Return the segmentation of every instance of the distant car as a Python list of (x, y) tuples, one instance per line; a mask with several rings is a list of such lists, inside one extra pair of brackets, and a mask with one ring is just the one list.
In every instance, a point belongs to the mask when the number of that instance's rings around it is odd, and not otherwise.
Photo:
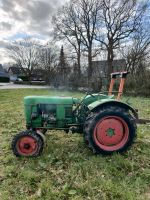
[(18, 79), (15, 81), (22, 82), (24, 81), (20, 78), (16, 78)]
[(24, 81), (20, 78), (18, 78), (13, 82), (16, 83), (20, 83)]

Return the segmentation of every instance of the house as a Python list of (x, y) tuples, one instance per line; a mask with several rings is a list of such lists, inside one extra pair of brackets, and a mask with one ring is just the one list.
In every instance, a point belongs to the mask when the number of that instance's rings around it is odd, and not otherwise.
[(23, 70), (16, 65), (16, 66), (9, 67), (8, 72), (10, 77), (10, 81), (16, 81), (17, 78), (21, 76), (24, 76)]
[[(97, 77), (105, 78), (107, 77), (108, 65), (108, 64), (107, 60), (102, 60), (100, 61), (92, 61), (93, 75), (93, 76), (99, 78)], [(120, 71), (121, 71), (125, 70), (126, 66), (126, 63), (124, 59), (116, 59), (118, 60), (114, 60), (113, 63), (113, 72)]]
[[(16, 81), (17, 78), (20, 78), (24, 80), (28, 80), (28, 78), (26, 74), (24, 73), (27, 72), (28, 69), (26, 68), (20, 68), (16, 65), (17, 66), (13, 66), (8, 69), (8, 72), (10, 76), (10, 80), (12, 81)], [(38, 68), (33, 70), (30, 79), (31, 77), (31, 81), (41, 81), (45, 79), (44, 76), (45, 78), (44, 73), (45, 75), (45, 70), (39, 68), (38, 70)]]
[[(107, 73), (108, 69), (108, 64), (107, 60), (101, 60), (99, 61), (92, 61), (92, 68), (91, 81), (90, 79), (91, 84), (97, 84), (101, 85), (102, 89), (106, 90), (105, 87), (107, 87), (108, 81)], [(122, 71), (125, 70), (126, 66), (126, 63), (124, 59), (118, 59), (113, 61), (113, 70), (114, 72), (118, 71)], [(85, 71), (84, 71), (82, 79), (85, 83), (89, 82), (88, 78), (88, 74), (87, 70)], [(100, 86), (99, 87), (100, 89)]]
[(31, 80), (34, 81), (44, 81), (45, 80), (45, 76), (46, 72), (44, 69), (36, 68), (38, 69), (34, 69), (32, 73)]

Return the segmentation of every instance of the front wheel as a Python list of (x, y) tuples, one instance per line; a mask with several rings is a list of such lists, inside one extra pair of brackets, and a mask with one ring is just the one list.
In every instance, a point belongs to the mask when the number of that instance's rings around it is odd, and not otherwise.
[(14, 154), (18, 157), (24, 156), (25, 157), (34, 157), (39, 156), (42, 152), (44, 144), (44, 142), (41, 136), (36, 133), (35, 131), (30, 131), (24, 131), (20, 133), (15, 136), (14, 137), (12, 141), (12, 149)]
[(104, 108), (101, 110), (88, 117), (85, 123), (84, 130), (84, 137), (86, 142), (91, 149), (96, 153), (106, 154), (110, 154), (114, 152), (121, 152), (119, 153), (126, 151), (132, 144), (136, 135), (136, 126), (134, 118), (127, 111), (122, 108), (115, 107), (111, 107), (109, 108)]

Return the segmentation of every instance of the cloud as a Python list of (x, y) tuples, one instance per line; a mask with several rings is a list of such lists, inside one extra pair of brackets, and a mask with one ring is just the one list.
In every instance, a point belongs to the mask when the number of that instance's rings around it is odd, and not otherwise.
[(33, 2), (29, 3), (28, 8), (28, 10), (30, 14), (31, 19), (34, 20), (34, 21), (39, 23), (41, 21), (47, 20), (50, 15), (51, 12), (52, 14), (53, 8), (48, 2), (44, 2), (38, 1), (37, 2)]
[(0, 30), (7, 30), (5, 31), (10, 30), (11, 30), (12, 26), (13, 25), (8, 22), (1, 22), (0, 26)]
[(9, 42), (4, 40), (0, 40), (0, 48), (6, 48), (9, 44)]
[(13, 10), (14, 5), (14, 1), (12, 0), (13, 1), (7, 0), (2, 0), (2, 9), (7, 12), (11, 12), (9, 11)]
[(47, 40), (50, 36), (50, 32), (51, 28), (50, 23), (50, 18), (56, 11), (58, 7), (62, 5), (65, 1), (66, 0), (1, 0), (0, 3), (0, 46), (1, 46), (0, 50), (5, 47), (5, 43), (11, 42), (11, 40), (15, 40), (25, 35), (31, 35), (36, 38), (37, 37), (47, 41)]

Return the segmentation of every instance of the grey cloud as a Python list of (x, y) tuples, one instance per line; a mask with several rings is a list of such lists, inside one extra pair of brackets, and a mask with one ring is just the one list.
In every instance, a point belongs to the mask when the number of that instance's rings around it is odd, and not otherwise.
[(45, 2), (38, 1), (36, 2), (32, 2), (28, 5), (28, 9), (30, 13), (31, 18), (36, 21), (39, 22), (37, 21), (41, 21), (47, 19), (48, 19), (49, 16), (53, 9), (53, 8), (50, 4)]
[(2, 9), (7, 12), (9, 12), (13, 10), (14, 6), (14, 1), (12, 0), (13, 1), (9, 0), (2, 0)]
[(29, 26), (28, 29), (33, 32), (36, 33), (40, 33), (42, 35), (49, 36), (50, 32), (50, 25), (49, 21), (44, 21), (41, 23), (33, 23), (33, 21), (31, 21)]
[(26, 10), (24, 10), (20, 12), (12, 12), (11, 15), (13, 19), (23, 22), (30, 18), (29, 15), (28, 11)]
[(26, 7), (27, 3), (28, 5), (29, 0), (12, 0), (13, 2), (21, 6), (22, 7)]
[[(2, 11), (1, 10), (5, 12), (6, 18), (2, 19), (2, 22), (0, 23), (0, 27), (3, 37), (5, 36), (5, 40), (1, 39), (0, 40), (0, 58), (1, 62), (6, 62), (7, 58), (6, 51), (7, 47), (9, 46), (11, 41), (7, 40), (7, 37), (11, 35), (13, 37), (11, 34), (11, 30), (13, 30), (13, 32), (14, 36), (18, 34), (20, 33), (18, 30), (18, 33), (16, 28), (17, 24), (20, 28), (20, 30), (23, 34), (26, 34), (31, 33), (29, 34), (34, 35), (36, 39), (36, 36), (46, 38), (50, 37), (50, 32), (51, 28), (50, 21), (50, 16), (54, 14), (59, 6), (61, 6), (65, 0), (0, 0), (0, 12)], [(24, 29), (25, 30), (27, 31), (24, 33)], [(20, 9), (18, 9), (18, 5)]]
[(10, 23), (5, 22), (1, 22), (0, 25), (0, 30), (4, 30), (8, 31), (11, 30), (12, 26)]
[(7, 12), (13, 11), (14, 10), (14, 6), (16, 5), (20, 5), (22, 7), (26, 7), (27, 4), (29, 0), (1, 0), (2, 4), (2, 9), (6, 11)]
[(0, 41), (0, 48), (7, 48), (9, 46), (9, 42), (1, 40)]
[[(2, 5), (1, 8), (11, 16), (9, 17), (13, 17), (14, 19), (21, 20), (25, 17), (30, 16), (31, 20), (40, 21), (47, 19), (49, 16), (50, 15), (54, 13), (58, 6), (60, 6), (61, 2), (61, 0), (31, 0), (0, 0), (2, 1)], [(18, 5), (22, 8), (22, 11), (19, 11), (15, 9), (15, 6)]]
[[(28, 27), (25, 27), (26, 30), (32, 32), (32, 31), (37, 34), (49, 35), (50, 29), (50, 16), (53, 15), (59, 6), (62, 5), (63, 0), (1, 0), (2, 2), (2, 4), (1, 9), (5, 11), (11, 20), (12, 19), (17, 22), (19, 23), (26, 24), (28, 24)], [(1, 24), (0, 27), (6, 30), (11, 30), (11, 24), (4, 24), (5, 22)], [(16, 5), (18, 5), (22, 8), (20, 10), (16, 10)]]
[(32, 32), (41, 34), (47, 36), (51, 35), (50, 34), (50, 16), (54, 14), (58, 5), (59, 1), (54, 0), (52, 1), (34, 1), (30, 2), (27, 6), (29, 21), (30, 22), (28, 28), (28, 30), (32, 31)]

